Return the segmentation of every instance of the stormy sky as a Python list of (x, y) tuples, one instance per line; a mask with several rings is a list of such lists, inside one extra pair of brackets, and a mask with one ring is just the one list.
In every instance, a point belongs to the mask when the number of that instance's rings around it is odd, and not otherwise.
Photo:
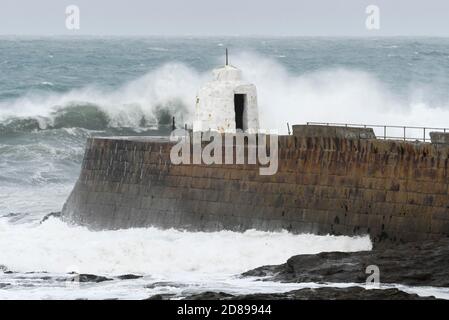
[[(245, 36), (399, 36), (449, 36), (449, 1), (443, 0), (285, 0), (167, 0), (160, 1), (148, 0), (15, 0), (0, 0), (0, 35), (130, 35), (143, 36), (148, 35), (171, 36), (181, 35), (202, 36), (236, 35)], [(80, 30), (67, 30), (65, 7), (69, 5), (77, 5), (80, 10)], [(380, 10), (380, 30), (368, 30), (365, 25), (367, 15), (365, 11), (368, 5), (377, 5)]]

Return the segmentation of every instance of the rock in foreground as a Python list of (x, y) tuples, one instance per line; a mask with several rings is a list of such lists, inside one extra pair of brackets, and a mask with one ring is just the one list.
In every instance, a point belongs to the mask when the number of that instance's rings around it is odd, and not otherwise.
[(75, 275), (71, 280), (71, 281), (84, 283), (85, 282), (91, 282), (98, 283), (106, 281), (110, 281), (114, 280), (106, 277), (90, 274), (81, 274), (71, 273)]
[(281, 265), (260, 267), (244, 273), (243, 276), (266, 276), (267, 280), (287, 282), (314, 282), (365, 283), (368, 276), (366, 272), (367, 266), (374, 265), (380, 268), (380, 283), (393, 283), (414, 286), (424, 286), (449, 287), (449, 239), (443, 239), (436, 241), (427, 241), (419, 243), (408, 243), (386, 248), (378, 248), (371, 251), (366, 251), (349, 253), (343, 252), (327, 252), (316, 254), (292, 256), (286, 263)]
[(236, 296), (221, 292), (206, 292), (189, 296), (184, 299), (189, 300), (278, 300), (280, 299), (285, 300), (421, 300), (436, 299), (433, 297), (421, 297), (415, 294), (409, 294), (397, 289), (373, 289), (369, 290), (359, 287), (338, 288), (328, 287), (323, 287), (319, 288), (309, 288), (291, 291), (283, 293), (270, 293), (258, 294), (240, 295)]

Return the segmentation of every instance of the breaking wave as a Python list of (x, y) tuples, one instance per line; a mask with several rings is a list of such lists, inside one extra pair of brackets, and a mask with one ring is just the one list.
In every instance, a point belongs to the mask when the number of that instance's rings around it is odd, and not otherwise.
[[(436, 102), (426, 98), (433, 95), (429, 88), (411, 88), (405, 96), (396, 94), (376, 77), (365, 71), (345, 68), (323, 69), (297, 75), (287, 71), (285, 67), (274, 60), (252, 53), (242, 53), (234, 57), (232, 62), (243, 70), (246, 79), (256, 84), (258, 89), (260, 121), (262, 128), (286, 131), (286, 122), (295, 123), (304, 123), (308, 121), (329, 122), (437, 126), (442, 127), (447, 126), (444, 120), (449, 118), (449, 98)], [(64, 93), (44, 94), (28, 94), (18, 99), (0, 102), (0, 132), (23, 131), (70, 127), (77, 127), (99, 130), (112, 127), (143, 127), (155, 124), (168, 124), (174, 115), (179, 123), (190, 123), (193, 119), (195, 95), (202, 84), (210, 78), (210, 72), (201, 73), (180, 63), (168, 63), (114, 90), (106, 89), (90, 86)]]
[(207, 274), (237, 274), (262, 265), (283, 263), (293, 255), (303, 253), (316, 253), (324, 251), (351, 251), (370, 250), (372, 246), (369, 237), (321, 236), (307, 234), (295, 235), (286, 232), (266, 232), (251, 230), (241, 233), (228, 231), (212, 232), (190, 232), (175, 230), (162, 230), (154, 228), (94, 232), (80, 226), (69, 226), (57, 219), (52, 218), (37, 226), (33, 224), (8, 224), (3, 217), (0, 221), (0, 248), (0, 264), (5, 264), (10, 270), (23, 272), (32, 271), (42, 271), (66, 273), (71, 271), (100, 274), (118, 274), (131, 273), (157, 275), (174, 275), (198, 273)]
[(18, 132), (51, 129), (76, 127), (94, 130), (101, 130), (107, 128), (122, 127), (137, 128), (160, 124), (170, 124), (172, 115), (181, 123), (190, 119), (191, 106), (195, 98), (195, 93), (202, 81), (196, 72), (181, 64), (174, 63), (166, 65), (112, 91), (91, 86), (63, 93), (39, 93), (28, 94), (16, 100), (8, 100), (0, 102), (0, 133)]

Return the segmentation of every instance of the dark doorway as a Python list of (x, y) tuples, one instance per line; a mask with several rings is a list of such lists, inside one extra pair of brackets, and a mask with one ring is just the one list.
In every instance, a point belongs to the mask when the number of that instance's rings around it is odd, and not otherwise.
[(236, 130), (241, 129), (239, 130), (244, 130), (243, 123), (243, 117), (245, 102), (245, 94), (235, 94), (234, 99), (235, 112), (235, 116)]

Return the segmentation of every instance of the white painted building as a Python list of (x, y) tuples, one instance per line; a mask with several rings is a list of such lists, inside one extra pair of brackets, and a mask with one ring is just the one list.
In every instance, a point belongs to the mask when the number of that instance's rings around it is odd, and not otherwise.
[(258, 133), (259, 125), (257, 99), (257, 93), (255, 85), (243, 81), (241, 71), (235, 67), (230, 65), (226, 65), (213, 71), (214, 79), (201, 88), (198, 93), (196, 103), (196, 111), (193, 131), (217, 131), (222, 133), (227, 132), (235, 132), (239, 129), (249, 133)]

